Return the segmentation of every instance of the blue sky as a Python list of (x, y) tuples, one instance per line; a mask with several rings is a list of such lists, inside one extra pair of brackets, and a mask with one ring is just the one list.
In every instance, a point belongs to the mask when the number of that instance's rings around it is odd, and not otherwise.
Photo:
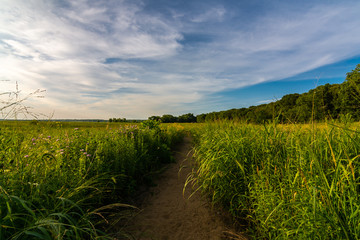
[(190, 112), (196, 114), (250, 106), (276, 100), (289, 93), (301, 93), (322, 84), (343, 82), (346, 74), (360, 62), (360, 1), (288, 1), (282, 0), (267, 1), (163, 0), (79, 0), (75, 1), (59, 0), (0, 0), (0, 80), (11, 80), (0, 82), (1, 93), (13, 89), (17, 81), (24, 95), (38, 89), (46, 89), (45, 98), (29, 100), (28, 104), (34, 107), (34, 111), (46, 114), (54, 113), (53, 118), (102, 118), (119, 117), (143, 119), (149, 116), (168, 114), (179, 115)]

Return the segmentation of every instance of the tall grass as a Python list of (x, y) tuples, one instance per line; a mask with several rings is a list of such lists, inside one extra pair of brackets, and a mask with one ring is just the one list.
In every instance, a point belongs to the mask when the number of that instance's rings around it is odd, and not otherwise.
[(257, 239), (360, 239), (360, 204), (359, 171), (360, 135), (356, 125), (345, 122), (313, 125), (278, 125), (274, 122), (262, 126), (227, 122), (220, 122), (205, 126), (203, 130), (198, 130), (195, 135), (196, 143), (195, 152), (198, 165), (198, 169), (192, 180), (197, 181), (203, 191), (210, 195), (214, 203), (220, 203), (227, 207), (234, 217), (240, 222), (246, 222), (250, 234)]
[(181, 139), (183, 133), (178, 129), (172, 127), (162, 128), (155, 126), (151, 128), (133, 125), (115, 124), (107, 125), (99, 124), (100, 128), (94, 123), (87, 127), (75, 127), (71, 124), (62, 123), (30, 122), (0, 122), (0, 239), (112, 239), (105, 232), (108, 226), (103, 223), (109, 222), (109, 216), (113, 213), (132, 206), (126, 204), (139, 185), (149, 182), (150, 173), (156, 171), (164, 164), (172, 161), (170, 146)]

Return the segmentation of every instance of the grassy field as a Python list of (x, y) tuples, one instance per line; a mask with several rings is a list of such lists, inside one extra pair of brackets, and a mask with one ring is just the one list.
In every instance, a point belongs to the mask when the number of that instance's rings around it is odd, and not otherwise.
[(119, 213), (116, 217), (120, 222), (122, 209), (132, 207), (126, 204), (139, 185), (150, 183), (154, 172), (158, 171), (164, 164), (172, 161), (170, 148), (183, 138), (183, 128), (175, 125), (165, 125), (160, 127), (153, 122), (136, 125), (113, 123), (85, 123), (77, 122), (73, 123), (28, 121), (24, 122), (8, 121), (1, 121), (0, 126), (0, 239), (112, 239), (103, 232), (111, 225), (108, 221), (113, 219), (111, 213)]
[(202, 191), (209, 195), (214, 203), (219, 203), (226, 207), (238, 222), (247, 226), (248, 233), (256, 239), (360, 239), (360, 180), (359, 175), (360, 133), (359, 124), (351, 124), (344, 121), (340, 123), (335, 122), (309, 125), (279, 125), (272, 123), (262, 125), (241, 124), (229, 122), (221, 122), (205, 125), (201, 128), (193, 129), (193, 134), (196, 143), (195, 153), (199, 170), (188, 180), (198, 182)]
[(24, 122), (8, 121), (0, 122), (0, 239), (112, 239), (105, 233), (114, 223), (114, 212), (118, 221), (126, 217), (126, 209), (131, 208), (128, 204), (138, 186), (151, 182), (154, 175), (163, 165), (172, 161), (170, 149), (181, 141), (186, 131), (190, 131), (193, 137), (196, 162), (198, 167), (189, 180), (197, 182), (203, 192), (211, 197), (213, 203), (225, 206), (237, 221), (247, 229), (247, 233), (256, 239), (360, 239), (360, 190), (359, 186), (360, 126), (344, 119), (340, 122), (330, 122), (318, 124), (284, 125), (273, 123), (262, 125), (243, 124), (232, 122), (220, 122), (205, 124), (159, 124), (151, 121), (136, 125), (120, 123), (44, 122), (28, 121)]

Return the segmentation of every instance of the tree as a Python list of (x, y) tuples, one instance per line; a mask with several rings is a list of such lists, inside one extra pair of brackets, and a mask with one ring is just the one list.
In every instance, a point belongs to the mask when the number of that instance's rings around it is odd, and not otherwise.
[(161, 117), (161, 122), (166, 123), (172, 123), (177, 122), (177, 117), (173, 117), (175, 116), (168, 114), (166, 114)]
[(109, 122), (127, 122), (126, 118), (111, 118), (110, 117)]
[(355, 69), (348, 73), (345, 82), (342, 84), (340, 92), (341, 102), (341, 109), (343, 114), (351, 114), (352, 116), (355, 120), (359, 120), (360, 118), (360, 64), (358, 64)]
[(329, 116), (330, 118), (334, 118), (335, 114), (335, 110), (334, 101), (335, 97), (332, 91), (331, 90), (331, 85), (328, 83), (324, 85), (324, 86), (322, 94), (324, 107), (324, 111), (325, 115)]
[(308, 93), (301, 94), (297, 100), (296, 101), (296, 108), (297, 112), (296, 121), (301, 122), (306, 122), (310, 120), (311, 120), (312, 112), (313, 94), (314, 93), (309, 91)]
[(189, 114), (185, 114), (178, 117), (178, 121), (181, 122), (188, 122), (186, 123), (196, 122), (197, 119), (196, 118), (192, 113), (187, 113)]
[(282, 97), (281, 100), (267, 104), (238, 109), (233, 109), (225, 111), (207, 113), (198, 115), (197, 122), (212, 121), (220, 119), (236, 119), (242, 121), (259, 123), (276, 118), (283, 122), (306, 122), (314, 120), (323, 120), (327, 118), (338, 118), (341, 116), (350, 116), (353, 120), (360, 121), (360, 64), (358, 64), (354, 70), (346, 74), (346, 80), (341, 84), (325, 84), (302, 94), (289, 94)]
[(148, 120), (161, 121), (161, 117), (159, 116), (152, 116), (148, 118)]
[(197, 115), (196, 118), (196, 119), (198, 123), (202, 123), (205, 122), (206, 116), (208, 114), (199, 114), (201, 115)]
[(216, 112), (213, 112), (209, 113), (206, 115), (205, 120), (206, 122), (211, 121), (213, 121), (218, 120), (217, 113)]

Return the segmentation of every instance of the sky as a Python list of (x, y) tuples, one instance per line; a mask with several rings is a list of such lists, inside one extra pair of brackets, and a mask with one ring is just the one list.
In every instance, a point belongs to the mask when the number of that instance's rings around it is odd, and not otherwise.
[(223, 0), (11, 0), (0, 0), (0, 93), (15, 90), (17, 83), (23, 97), (37, 89), (46, 90), (43, 94), (44, 98), (29, 98), (25, 103), (34, 111), (56, 119), (106, 119), (111, 118), (146, 119), (150, 116), (169, 114), (177, 116), (188, 113), (197, 114), (251, 106), (278, 100), (285, 94), (302, 93), (325, 83), (342, 83), (348, 73), (360, 63), (360, 1), (299, 0)]

